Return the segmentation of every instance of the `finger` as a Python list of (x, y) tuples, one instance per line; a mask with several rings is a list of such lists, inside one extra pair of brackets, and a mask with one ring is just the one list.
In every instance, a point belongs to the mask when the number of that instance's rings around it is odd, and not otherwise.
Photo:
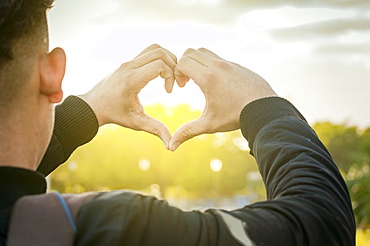
[(218, 55), (211, 51), (205, 48), (199, 48), (198, 51), (203, 53), (211, 57), (218, 59), (224, 60), (224, 59), (218, 56)]
[(177, 74), (178, 75), (175, 75), (177, 83), (179, 87), (184, 87), (189, 80), (188, 78), (190, 77), (184, 76), (186, 75), (181, 76)]
[[(164, 65), (163, 66), (164, 69), (159, 72), (159, 76), (165, 80), (165, 90), (169, 93), (171, 93), (172, 92), (175, 80), (174, 74), (171, 68), (171, 71), (169, 71), (168, 66)], [(158, 63), (160, 63), (159, 61)]]
[(143, 88), (148, 84), (148, 82), (160, 76), (165, 80), (165, 88), (167, 92), (171, 92), (173, 87), (175, 78), (172, 69), (165, 63), (161, 60), (156, 60), (149, 63), (132, 71), (130, 75), (131, 79), (129, 81), (131, 88), (137, 95), (141, 90)]
[(209, 75), (208, 72), (209, 69), (201, 63), (187, 56), (183, 56), (178, 63), (174, 71), (175, 77), (179, 85), (179, 86), (183, 86), (187, 83), (189, 78), (193, 79), (195, 83), (199, 85), (201, 88), (201, 84), (204, 80), (204, 77)]
[[(214, 57), (209, 56), (201, 51), (192, 49), (188, 49), (183, 56), (179, 61), (174, 71), (176, 80), (179, 86), (182, 87), (189, 81), (190, 77), (197, 83), (195, 80), (200, 80), (200, 76), (204, 76), (207, 69), (209, 65), (213, 65), (213, 63), (216, 59), (219, 60), (217, 55)], [(201, 48), (202, 51), (207, 49)], [(207, 52), (209, 51), (204, 51)]]
[(166, 49), (162, 47), (162, 50), (163, 48), (166, 52), (172, 59), (176, 64), (177, 62), (177, 58), (173, 53)]
[(175, 79), (173, 76), (169, 78), (165, 78), (165, 89), (167, 93), (171, 93), (172, 92), (175, 80)]
[(171, 134), (167, 127), (161, 122), (145, 114), (141, 117), (141, 130), (145, 131), (158, 137), (162, 140), (164, 145), (166, 149), (169, 149), (169, 143), (171, 138)]
[(172, 58), (175, 63), (177, 63), (177, 58), (173, 53), (157, 44), (152, 44), (152, 45), (143, 50), (139, 55), (134, 58), (135, 59), (143, 55), (144, 55), (144, 54), (157, 49), (162, 49)]
[(175, 78), (179, 87), (184, 87), (186, 84), (190, 79), (191, 78), (183, 74), (181, 70), (179, 68), (175, 68), (175, 71), (174, 72)]
[[(184, 52), (183, 57), (189, 57), (195, 60), (203, 65), (207, 67), (210, 65), (212, 65), (212, 63), (215, 59), (214, 57), (210, 56), (207, 54), (201, 51), (190, 48)], [(218, 57), (217, 59), (219, 59)]]
[(196, 120), (188, 123), (180, 127), (173, 135), (169, 144), (169, 150), (174, 151), (183, 143), (188, 140), (196, 136), (206, 133), (207, 126), (207, 122), (202, 118), (200, 118)]
[(159, 45), (157, 44), (153, 44), (149, 46), (142, 51), (139, 55), (135, 57), (135, 59), (150, 51), (160, 48), (163, 48)]
[(138, 57), (131, 61), (133, 68), (137, 68), (145, 65), (153, 61), (160, 59), (162, 60), (173, 70), (175, 69), (177, 60), (175, 56), (175, 61), (171, 56), (165, 49), (161, 48), (159, 49), (155, 49), (148, 52)]

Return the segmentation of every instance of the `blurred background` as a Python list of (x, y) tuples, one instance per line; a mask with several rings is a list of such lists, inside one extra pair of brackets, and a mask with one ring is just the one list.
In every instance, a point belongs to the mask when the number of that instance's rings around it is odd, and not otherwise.
[[(187, 48), (208, 48), (225, 59), (241, 64), (258, 73), (268, 81), (279, 95), (288, 99), (299, 109), (314, 128), (335, 159), (349, 187), (358, 226), (357, 240), (358, 246), (370, 244), (370, 176), (369, 172), (370, 152), (370, 96), (370, 0), (310, 0), (294, 1), (272, 0), (263, 1), (223, 0), (103, 0), (57, 0), (49, 15), (51, 48), (63, 47), (67, 54), (67, 70), (63, 88), (66, 96), (86, 92), (123, 63), (132, 59), (153, 42), (172, 51), (179, 59)], [(81, 192), (92, 190), (134, 189), (166, 199), (172, 204), (184, 209), (203, 209), (211, 207), (234, 208), (265, 199), (265, 190), (253, 158), (248, 153), (248, 144), (238, 131), (223, 134), (205, 135), (190, 140), (173, 153), (165, 150), (160, 140), (148, 134), (137, 132), (112, 125), (101, 128), (97, 136), (93, 141), (77, 150), (66, 163), (50, 176), (51, 188), (64, 192)], [(172, 133), (181, 125), (200, 116), (204, 105), (204, 96), (193, 82), (189, 82), (185, 88), (175, 88), (172, 94), (165, 93), (162, 79), (156, 79), (143, 89), (140, 98), (148, 114), (164, 122)]]

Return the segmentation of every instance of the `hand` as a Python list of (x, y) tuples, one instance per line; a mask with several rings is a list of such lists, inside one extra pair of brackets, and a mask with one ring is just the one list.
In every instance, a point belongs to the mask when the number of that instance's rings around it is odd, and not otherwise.
[(224, 132), (239, 129), (239, 119), (242, 109), (249, 103), (255, 100), (262, 98), (276, 95), (270, 86), (265, 80), (255, 73), (246, 68), (234, 63), (226, 61), (207, 49), (202, 48), (198, 50), (188, 49), (178, 63), (175, 69), (175, 75), (178, 85), (181, 87), (185, 86), (190, 77), (200, 88), (205, 95), (206, 105), (201, 117), (194, 121), (188, 123), (179, 128), (172, 137), (168, 148), (172, 151), (176, 150), (182, 143), (196, 136), (206, 133)]
[(178, 59), (170, 52), (158, 45), (152, 45), (146, 49), (131, 61), (123, 64), (113, 73), (104, 79), (86, 94), (79, 96), (90, 105), (96, 115), (100, 126), (109, 123), (113, 123), (136, 130), (142, 130), (155, 135), (162, 139), (167, 149), (171, 136), (167, 127), (159, 121), (152, 118), (145, 113), (138, 97), (139, 92), (152, 80), (159, 76), (165, 79), (165, 88), (167, 92), (171, 93), (175, 81), (174, 74), (174, 70)]

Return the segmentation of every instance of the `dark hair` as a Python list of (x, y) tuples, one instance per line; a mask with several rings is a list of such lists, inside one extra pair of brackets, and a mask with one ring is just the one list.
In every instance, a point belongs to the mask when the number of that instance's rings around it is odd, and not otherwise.
[(28, 81), (29, 77), (32, 73), (32, 63), (34, 58), (44, 46), (47, 52), (47, 37), (48, 33), (47, 28), (46, 11), (52, 7), (54, 0), (0, 0), (0, 111), (6, 110), (8, 113), (12, 108), (13, 102), (17, 101), (18, 97), (21, 97), (20, 92)]
[(29, 34), (37, 28), (40, 23), (45, 20), (45, 16), (46, 10), (52, 7), (54, 0), (1, 0), (0, 3), (0, 65), (5, 62), (12, 59), (14, 55), (13, 46), (16, 41), (23, 36)]

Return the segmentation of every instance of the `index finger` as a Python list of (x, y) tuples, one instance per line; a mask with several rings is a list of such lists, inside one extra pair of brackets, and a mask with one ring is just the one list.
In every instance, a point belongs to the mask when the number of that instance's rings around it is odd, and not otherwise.
[(176, 62), (177, 64), (177, 58), (173, 53), (157, 44), (153, 44), (151, 45), (142, 51), (139, 55), (135, 57), (135, 59), (138, 58), (143, 55), (147, 53), (156, 49), (162, 49), (171, 57), (175, 64)]
[(205, 66), (201, 63), (194, 59), (190, 57), (185, 55), (179, 61), (174, 70), (175, 78), (180, 87), (182, 87), (188, 82), (189, 78), (189, 77), (195, 81), (197, 83), (204, 73), (207, 68), (207, 66)]
[(165, 49), (161, 48), (160, 49), (156, 49), (149, 51), (138, 57), (132, 60), (131, 63), (134, 69), (144, 66), (147, 64), (156, 60), (162, 60), (173, 70), (175, 69), (176, 63), (170, 55)]

